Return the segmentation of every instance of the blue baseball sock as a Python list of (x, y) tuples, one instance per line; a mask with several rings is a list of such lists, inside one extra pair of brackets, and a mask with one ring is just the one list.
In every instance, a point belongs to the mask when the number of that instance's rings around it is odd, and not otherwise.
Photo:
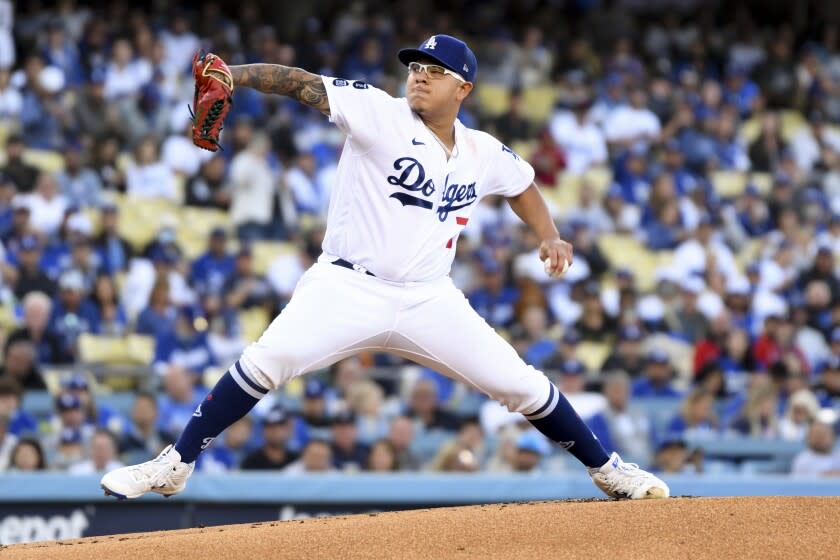
[(195, 460), (203, 449), (207, 448), (220, 433), (250, 411), (268, 391), (256, 382), (246, 367), (242, 366), (242, 360), (238, 360), (223, 376), (197, 408), (175, 445), (175, 448), (181, 456), (182, 462), (189, 463)]
[(597, 438), (583, 421), (564, 396), (552, 383), (550, 389), (548, 400), (541, 408), (525, 416), (528, 421), (547, 437), (560, 445), (588, 467), (601, 467), (609, 460), (609, 456)]

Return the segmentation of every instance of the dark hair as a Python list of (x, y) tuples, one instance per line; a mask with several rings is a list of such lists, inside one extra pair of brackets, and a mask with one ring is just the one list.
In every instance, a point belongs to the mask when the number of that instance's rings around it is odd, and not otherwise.
[(9, 395), (14, 395), (20, 400), (22, 400), (24, 391), (22, 385), (13, 378), (5, 376), (0, 376), (0, 396)]
[(14, 463), (18, 450), (25, 445), (29, 445), (35, 449), (39, 457), (36, 470), (46, 470), (46, 462), (42, 446), (38, 440), (31, 438), (22, 438), (17, 443), (13, 449), (10, 456), (11, 467), (14, 467)]
[(135, 395), (134, 403), (135, 402), (140, 399), (145, 399), (150, 400), (154, 404), (157, 409), (158, 403), (156, 395), (150, 391), (136, 391)]

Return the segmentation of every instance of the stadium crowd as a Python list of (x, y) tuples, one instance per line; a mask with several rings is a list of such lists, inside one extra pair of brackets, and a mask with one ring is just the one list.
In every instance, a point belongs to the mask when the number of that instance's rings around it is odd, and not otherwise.
[[(644, 13), (645, 2), (451, 2), (451, 11), (426, 12), (418, 2), (316, 2), (278, 11), (260, 2), (204, 2), (198, 12), (115, 1), (95, 10), (73, 0), (50, 3), (0, 1), (0, 241), (4, 340), (0, 378), (0, 471), (49, 469), (88, 474), (147, 459), (177, 436), (206, 392), (208, 372), (227, 367), (247, 343), (238, 320), (243, 309), (281, 312), (302, 272), (317, 258), (342, 137), (325, 117), (285, 98), (237, 88), (219, 153), (200, 151), (190, 143), (191, 57), (202, 47), (232, 63), (273, 62), (372, 84), (401, 96), (404, 71), (394, 52), (438, 32), (464, 36), (480, 60), (477, 87), (458, 116), (465, 125), (491, 131), (532, 163), (563, 235), (575, 245), (575, 263), (563, 279), (550, 280), (536, 256), (537, 241), (501, 199), (483, 199), (458, 242), (452, 275), (477, 311), (531, 363), (553, 378), (608, 448), (664, 474), (746, 470), (743, 462), (704, 456), (707, 443), (733, 437), (802, 444), (792, 464), (752, 463), (752, 469), (782, 469), (800, 475), (839, 475), (840, 455), (835, 446), (840, 398), (840, 21), (830, 3), (808, 3), (805, 16), (793, 6), (759, 13), (737, 3), (705, 8), (702, 2), (657, 2), (657, 13)], [(573, 469), (566, 457), (522, 419), (466, 387), (391, 355), (367, 354), (340, 362), (271, 394), (200, 457), (198, 470), (273, 469), (289, 472), (430, 470), (538, 473)], [(133, 333), (154, 339), (153, 356), (127, 407), (111, 406), (107, 376), (92, 375), (78, 348), (84, 334), (122, 337)], [(231, 227), (214, 227), (197, 258), (184, 253), (176, 224), (165, 220), (148, 243), (129, 242), (122, 226), (135, 202), (164, 199), (178, 206), (225, 211)], [(267, 240), (294, 248), (262, 272), (255, 270), (253, 245)], [(49, 390), (52, 405), (45, 415), (26, 410), (29, 396)], [(617, 259), (604, 240), (623, 242), (645, 260)], [(537, 90), (552, 92), (545, 114), (535, 115), (528, 96)], [(468, 22), (454, 15), (470, 9)], [(60, 372), (53, 385), (46, 372)]]

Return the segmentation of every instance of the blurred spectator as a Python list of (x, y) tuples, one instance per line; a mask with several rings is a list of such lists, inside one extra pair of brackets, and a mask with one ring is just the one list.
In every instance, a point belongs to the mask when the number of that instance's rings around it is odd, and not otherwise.
[(9, 472), (21, 472), (44, 471), (48, 470), (42, 446), (36, 439), (25, 438), (18, 441), (11, 454), (11, 458), (9, 468)]
[(681, 287), (681, 300), (677, 307), (672, 313), (666, 314), (665, 320), (669, 327), (669, 331), (675, 336), (688, 342), (693, 345), (706, 337), (708, 322), (705, 315), (698, 307), (699, 298), (706, 288), (705, 284), (702, 279), (697, 276), (691, 276), (683, 280)]
[(604, 397), (598, 393), (586, 390), (586, 366), (576, 358), (561, 363), (557, 369), (560, 376), (558, 387), (578, 414), (583, 418), (588, 418), (604, 409), (606, 405)]
[[(247, 455), (241, 464), (241, 470), (274, 470), (284, 469), (298, 460), (298, 456), (288, 449), (287, 445), (292, 433), (292, 426), (291, 417), (280, 407), (275, 407), (264, 416), (263, 423), (263, 446)], [(327, 453), (329, 455), (329, 447), (327, 443), (328, 448)]]
[(370, 452), (370, 447), (359, 442), (357, 438), (358, 432), (355, 413), (350, 412), (343, 412), (332, 418), (331, 438), (332, 458), (334, 467), (339, 470), (347, 472), (356, 472), (365, 468)]
[(48, 276), (41, 265), (41, 259), (43, 254), (42, 245), (37, 236), (27, 235), (20, 239), (18, 247), (17, 260), (17, 278), (14, 288), (15, 296), (20, 300), (24, 300), (30, 293), (37, 292), (49, 298), (55, 296), (57, 289), (56, 283)]
[(119, 214), (116, 205), (107, 202), (101, 208), (101, 226), (100, 231), (94, 242), (103, 273), (114, 274), (127, 271), (130, 259), (135, 255), (132, 247), (120, 234), (118, 230), (119, 224)]
[(14, 380), (25, 389), (36, 390), (45, 390), (46, 386), (38, 367), (36, 350), (34, 344), (27, 340), (20, 339), (8, 344), (5, 349), (3, 364), (0, 370), (0, 376), (4, 376)]
[(227, 233), (222, 227), (216, 227), (211, 231), (207, 251), (193, 261), (188, 282), (200, 295), (221, 293), (225, 281), (234, 272), (235, 258), (227, 252)]
[(572, 103), (569, 111), (558, 111), (552, 115), (549, 126), (551, 134), (556, 144), (561, 147), (566, 155), (567, 167), (569, 173), (577, 175), (581, 174), (592, 166), (606, 163), (608, 156), (606, 141), (603, 132), (589, 117), (589, 111), (592, 102), (591, 98), (584, 96)]
[(482, 431), (477, 421), (469, 420), (460, 428), (457, 435), (438, 449), (436, 454), (428, 466), (428, 470), (435, 472), (476, 472), (481, 468), (482, 460), (485, 453), (485, 446)]
[[(23, 101), (20, 91), (11, 84), (11, 74), (8, 67), (0, 66), (0, 121), (6, 125), (12, 124), (16, 122), (22, 109)], [(5, 2), (0, 2), (1, 7)]]
[(646, 364), (643, 372), (643, 376), (633, 382), (632, 389), (632, 397), (679, 397), (680, 393), (672, 386), (671, 382), (674, 372), (670, 362), (670, 358), (667, 353), (660, 349), (653, 349), (647, 355)]
[(28, 56), (24, 65), (25, 83), (22, 89), (22, 106), (20, 114), (20, 129), (27, 147), (36, 149), (59, 150), (63, 147), (65, 128), (69, 126), (71, 116), (65, 103), (64, 92), (66, 81), (64, 73), (58, 68), (46, 65), (44, 60), (40, 55), (32, 53)]
[(398, 461), (395, 446), (387, 439), (380, 439), (375, 442), (371, 448), (365, 466), (366, 471), (383, 473), (396, 471), (400, 470), (400, 465)]
[(236, 255), (233, 269), (226, 279), (222, 291), (227, 306), (232, 309), (250, 309), (256, 307), (265, 307), (272, 302), (272, 291), (267, 279), (262, 275), (255, 272), (254, 267), (253, 251), (247, 247), (242, 247)]
[(155, 281), (149, 300), (149, 304), (137, 317), (135, 328), (137, 334), (152, 336), (157, 338), (170, 335), (175, 331), (178, 309), (172, 304), (169, 292), (169, 282), (167, 276), (161, 274)]
[(59, 279), (59, 294), (53, 306), (49, 324), (50, 328), (61, 337), (63, 352), (76, 357), (78, 337), (84, 333), (95, 334), (99, 332), (100, 324), (100, 318), (97, 308), (86, 295), (84, 289), (84, 278), (78, 270), (67, 270)]
[(146, 137), (137, 144), (134, 153), (134, 161), (126, 170), (126, 191), (129, 195), (141, 198), (162, 198), (177, 202), (179, 197), (175, 176), (172, 172), (160, 159), (157, 141), (154, 137)]
[(391, 445), (395, 453), (399, 471), (414, 471), (419, 470), (421, 466), (419, 458), (412, 451), (412, 445), (415, 439), (415, 428), (414, 424), (410, 418), (406, 416), (396, 416), (391, 419), (389, 433), (387, 438)]
[(567, 162), (565, 153), (561, 147), (557, 145), (549, 129), (543, 129), (538, 136), (538, 142), (528, 160), (532, 165), (535, 171), (535, 181), (538, 185), (546, 187), (553, 187), (557, 185), (558, 178), (558, 174), (567, 167)]
[(74, 428), (65, 428), (60, 431), (57, 449), (53, 450), (52, 458), (49, 461), (51, 468), (55, 470), (65, 471), (75, 464), (85, 460), (85, 451), (82, 442), (82, 437), (81, 430)]
[(588, 419), (587, 423), (606, 450), (617, 451), (624, 457), (644, 465), (650, 464), (652, 457), (651, 444), (653, 440), (652, 427), (650, 420), (646, 414), (633, 408), (630, 401), (630, 392), (631, 384), (629, 376), (621, 370), (606, 374), (603, 381), (602, 389), (607, 404), (604, 409)]
[(231, 455), (235, 461), (235, 465), (241, 465), (247, 453), (253, 449), (254, 443), (254, 422), (251, 415), (246, 415), (228, 428), (223, 434), (224, 440), (224, 447)]
[(169, 441), (175, 441), (203, 399), (202, 393), (195, 388), (194, 375), (183, 367), (176, 365), (169, 365), (163, 375), (163, 386), (164, 392), (159, 401), (159, 414), (158, 427)]
[(270, 146), (268, 139), (263, 134), (255, 134), (247, 148), (236, 155), (231, 162), (230, 173), (230, 183), (231, 195), (230, 216), (237, 229), (237, 236), (241, 242), (249, 242), (267, 237), (267, 227), (271, 220), (276, 195), (275, 180), (267, 162)]
[(840, 356), (834, 354), (826, 363), (820, 373), (818, 382), (813, 389), (823, 407), (832, 407), (837, 408), (840, 403)]
[(749, 389), (746, 400), (739, 415), (732, 423), (731, 429), (738, 434), (755, 438), (771, 439), (776, 438), (779, 434), (777, 407), (777, 401), (778, 393), (776, 387), (770, 383), (756, 382)]
[(110, 134), (102, 137), (98, 137), (92, 149), (93, 153), (91, 166), (97, 173), (102, 181), (103, 187), (107, 190), (123, 192), (126, 191), (125, 176), (119, 164), (118, 159), (120, 152), (120, 139), (114, 135)]
[(135, 396), (132, 406), (130, 422), (123, 432), (119, 445), (120, 454), (131, 453), (145, 457), (154, 455), (166, 445), (167, 437), (158, 428), (158, 403), (154, 394), (146, 392), (138, 392)]
[[(98, 160), (100, 146), (107, 141), (105, 137), (110, 132), (116, 132), (120, 130), (120, 117), (116, 107), (105, 99), (105, 91), (106, 71), (101, 68), (93, 68), (90, 77), (79, 92), (79, 96), (74, 108), (73, 116), (80, 130), (95, 140), (93, 161)], [(96, 174), (101, 178), (100, 183), (106, 182), (100, 173)]]
[(781, 127), (778, 114), (773, 112), (766, 112), (761, 117), (761, 126), (759, 135), (749, 147), (749, 158), (751, 162), (753, 171), (760, 172), (771, 172), (775, 169), (783, 155), (783, 151), (787, 149), (787, 144), (782, 137)]
[(360, 442), (369, 445), (374, 441), (383, 437), (387, 434), (389, 412), (386, 407), (383, 387), (371, 380), (361, 380), (351, 385), (348, 389), (346, 395), (346, 400), (350, 411), (355, 412), (358, 431), (358, 438)]
[(333, 465), (331, 448), (328, 442), (321, 440), (317, 440), (313, 439), (308, 442), (304, 448), (299, 459), (291, 463), (282, 470), (286, 474), (321, 473), (336, 471)]
[[(307, 426), (308, 431), (322, 430), (324, 432), (333, 425), (334, 421), (328, 413), (326, 398), (327, 387), (323, 382), (316, 378), (309, 378), (306, 383), (301, 404), (300, 417)], [(325, 436), (328, 434), (324, 433), (321, 435)]]
[(10, 463), (12, 452), (18, 442), (18, 438), (9, 431), (10, 425), (10, 417), (6, 414), (0, 411), (0, 473), (5, 472), (8, 468)]
[(209, 344), (207, 329), (207, 320), (195, 306), (187, 305), (180, 308), (176, 317), (174, 331), (167, 333), (159, 331), (155, 343), (154, 367), (159, 371), (163, 371), (168, 366), (174, 365), (183, 368), (192, 373), (196, 383), (201, 383), (201, 377), (206, 369), (211, 366), (217, 365), (217, 361)]
[(29, 207), (31, 214), (30, 223), (33, 229), (42, 234), (48, 236), (56, 233), (64, 217), (68, 207), (68, 199), (60, 192), (55, 176), (47, 172), (42, 172), (36, 181), (35, 190), (29, 198)]
[(453, 431), (460, 429), (461, 421), (457, 416), (441, 407), (437, 402), (438, 393), (437, 386), (433, 380), (420, 378), (414, 385), (411, 391), (406, 410), (406, 415), (419, 422), (423, 430), (439, 429)]
[[(532, 123), (523, 113), (523, 98), (521, 90), (516, 89), (511, 92), (507, 111), (494, 119), (491, 125), (498, 139), (505, 144), (509, 145), (516, 142), (532, 140)], [(546, 129), (540, 135), (541, 141), (553, 143), (550, 134)], [(530, 160), (536, 169), (539, 165), (539, 158), (533, 156)], [(551, 179), (547, 184), (554, 184), (554, 175)], [(543, 180), (538, 180), (539, 184), (544, 184)]]
[(89, 446), (89, 452), (90, 458), (70, 466), (68, 473), (75, 475), (81, 475), (101, 473), (122, 467), (124, 464), (117, 459), (117, 444), (116, 439), (113, 434), (104, 429), (100, 429), (92, 436)]
[(468, 294), (469, 303), (492, 327), (507, 327), (513, 320), (514, 304), (519, 296), (518, 290), (514, 287), (507, 284), (505, 271), (501, 263), (491, 256), (480, 256), (481, 264), (484, 273), (480, 280), (481, 284)]
[(604, 362), (601, 367), (601, 371), (613, 371), (620, 370), (625, 372), (634, 378), (642, 374), (645, 364), (645, 358), (642, 347), (642, 341), (644, 337), (644, 333), (636, 326), (631, 325), (625, 327), (620, 330), (618, 338), (618, 343)]
[(794, 459), (791, 470), (792, 476), (840, 476), (840, 451), (835, 450), (836, 435), (832, 425), (822, 421), (814, 421), (808, 429), (806, 440), (807, 448), (799, 453)]
[(51, 431), (40, 439), (48, 451), (57, 448), (62, 431), (66, 429), (71, 429), (79, 432), (83, 446), (88, 445), (97, 428), (94, 423), (88, 421), (84, 404), (78, 395), (68, 392), (62, 392), (54, 398), (55, 414), (50, 422)]
[(231, 200), (225, 179), (225, 160), (220, 156), (215, 156), (201, 164), (199, 173), (193, 176), (187, 181), (186, 190), (185, 205), (190, 206), (227, 210)]
[(594, 342), (609, 342), (617, 329), (617, 324), (614, 318), (608, 314), (601, 299), (601, 288), (599, 283), (593, 280), (589, 280), (582, 283), (582, 314), (573, 327), (581, 334), (582, 340)]
[(700, 450), (691, 451), (685, 441), (680, 439), (671, 439), (661, 443), (657, 449), (654, 461), (653, 470), (658, 473), (683, 474), (702, 474), (702, 469), (703, 458)]
[(794, 441), (804, 441), (810, 425), (816, 420), (820, 410), (820, 405), (815, 395), (810, 390), (802, 389), (792, 394), (788, 400), (784, 416), (779, 420), (779, 435), (782, 439)]
[(714, 395), (703, 388), (696, 388), (689, 393), (681, 404), (679, 414), (673, 418), (666, 428), (665, 439), (687, 439), (693, 441), (700, 439), (714, 439), (718, 436), (719, 427), (714, 408)]
[(317, 163), (312, 153), (300, 153), (296, 162), (284, 175), (285, 184), (291, 194), (297, 216), (305, 215), (325, 217), (329, 202), (329, 191), (323, 189), (323, 185), (317, 180)]
[(81, 147), (77, 145), (68, 143), (64, 151), (64, 170), (58, 174), (57, 179), (59, 190), (70, 206), (81, 208), (95, 208), (100, 207), (103, 187), (99, 176), (91, 169), (83, 164)]
[(128, 321), (126, 313), (118, 299), (118, 295), (112, 277), (104, 274), (99, 274), (96, 278), (93, 289), (92, 300), (97, 307), (100, 319), (100, 333), (104, 335), (117, 336), (121, 336), (127, 334), (128, 330)]
[(0, 378), (0, 413), (8, 417), (9, 421), (8, 431), (16, 436), (33, 435), (37, 433), (38, 427), (38, 423), (35, 417), (21, 408), (24, 392), (23, 388), (16, 380), (4, 376)]
[(23, 139), (20, 135), (12, 134), (7, 138), (5, 148), (6, 161), (2, 169), (3, 174), (11, 179), (11, 180), (17, 188), (17, 192), (27, 194), (32, 192), (39, 174), (38, 169), (24, 161), (23, 157), (26, 145)]

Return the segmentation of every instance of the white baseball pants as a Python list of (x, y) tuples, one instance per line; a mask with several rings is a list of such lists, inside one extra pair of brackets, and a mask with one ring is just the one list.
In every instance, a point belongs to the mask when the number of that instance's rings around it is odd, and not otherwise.
[(515, 351), (469, 304), (467, 299), (448, 277), (425, 283), (394, 283), (325, 262), (319, 262), (312, 266), (301, 278), (289, 303), (273, 321), (260, 338), (245, 349), (244, 356), (261, 371), (260, 379), (268, 378), (275, 389), (294, 377), (319, 369), (365, 350), (390, 352), (402, 356), (450, 377), (482, 392), (506, 406), (511, 412), (532, 413), (545, 405), (550, 395), (550, 382), (544, 374), (524, 362)]

